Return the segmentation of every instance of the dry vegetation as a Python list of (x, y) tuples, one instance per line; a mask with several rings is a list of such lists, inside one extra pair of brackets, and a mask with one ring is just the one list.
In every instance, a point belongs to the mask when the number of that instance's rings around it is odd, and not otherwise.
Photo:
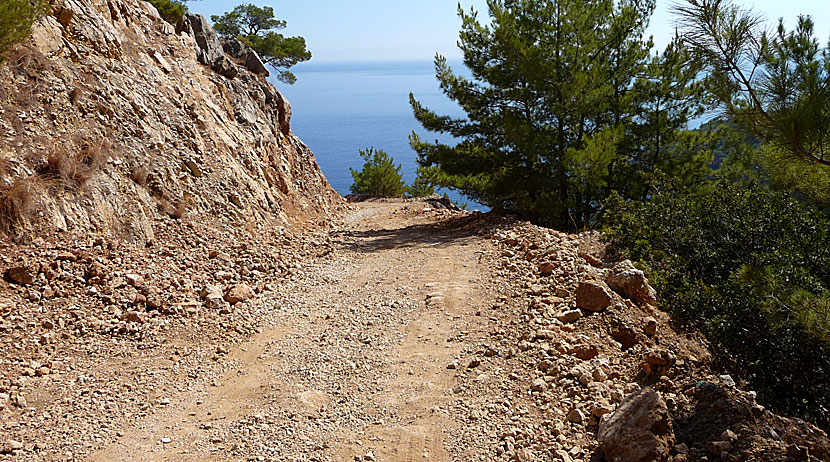
[(184, 200), (185, 199), (173, 202), (162, 197), (158, 197), (158, 201), (157, 204), (159, 213), (166, 215), (173, 219), (180, 220), (184, 218), (187, 212), (188, 206), (188, 201)]
[(167, 198), (164, 194), (151, 192), (151, 195), (156, 198), (158, 212), (176, 220), (182, 220), (187, 214), (188, 210), (192, 208), (193, 200), (191, 196), (186, 193), (181, 199), (175, 199)]
[[(25, 79), (25, 85), (20, 85), (16, 82), (11, 81), (5, 82), (0, 82), (0, 89), (5, 95), (2, 101), (4, 109), (10, 110), (12, 114), (18, 110), (28, 111), (49, 103), (42, 98), (46, 84), (43, 76), (48, 74), (53, 68), (47, 57), (33, 47), (21, 44), (6, 54), (7, 61), (2, 64), (10, 69), (15, 77)], [(17, 117), (9, 117), (13, 120)]]
[(0, 188), (0, 232), (7, 234), (11, 234), (20, 229), (27, 227), (34, 219), (36, 208), (35, 206), (38, 195), (44, 190), (44, 184), (43, 180), (35, 176), (16, 180), (11, 186)]
[[(91, 141), (81, 138), (61, 144), (44, 140), (45, 147), (38, 148), (39, 154), (28, 155), (28, 160), (35, 174), (19, 177), (8, 184), (0, 184), (0, 232), (10, 235), (27, 228), (36, 218), (38, 197), (44, 194), (56, 195), (65, 192), (82, 192), (90, 179), (102, 168), (110, 154), (111, 148), (106, 138), (102, 137)], [(0, 160), (0, 177), (12, 176), (8, 159), (4, 158)], [(29, 146), (38, 146), (35, 142)]]
[(131, 170), (131, 174), (130, 176), (133, 182), (142, 187), (147, 187), (148, 183), (148, 175), (149, 173), (147, 169), (144, 165), (135, 165)]
[(92, 142), (84, 141), (77, 144), (73, 142), (68, 149), (66, 145), (58, 144), (52, 145), (46, 157), (45, 162), (38, 170), (38, 174), (43, 177), (58, 182), (60, 186), (67, 190), (77, 191), (82, 189), (93, 175), (101, 169), (109, 155), (108, 142), (103, 138)]

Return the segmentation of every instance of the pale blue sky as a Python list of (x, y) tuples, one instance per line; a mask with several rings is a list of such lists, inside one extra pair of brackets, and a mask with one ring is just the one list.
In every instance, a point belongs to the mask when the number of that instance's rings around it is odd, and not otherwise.
[[(252, 0), (238, 1), (216, 0), (204, 0), (189, 3), (191, 10), (205, 15), (220, 14), (245, 1), (274, 7), (277, 17), (289, 21), (284, 33), (304, 36), (314, 56), (313, 62), (324, 62), (429, 60), (438, 52), (452, 59), (460, 56), (456, 44), (460, 22), (456, 13), (457, 0), (308, 0), (302, 1)], [(793, 25), (798, 14), (812, 14), (823, 45), (830, 37), (830, 7), (827, 0), (757, 0), (740, 2), (762, 12), (773, 22), (783, 16), (788, 25)], [(650, 33), (654, 35), (656, 44), (662, 48), (672, 36), (674, 28), (673, 17), (668, 13), (673, 0), (658, 0), (658, 9), (653, 17)], [(473, 5), (486, 18), (486, 0), (461, 0), (466, 10)]]

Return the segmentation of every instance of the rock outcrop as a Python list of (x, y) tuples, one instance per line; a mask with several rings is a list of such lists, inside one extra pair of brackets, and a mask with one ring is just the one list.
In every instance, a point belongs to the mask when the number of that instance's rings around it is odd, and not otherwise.
[[(140, 0), (55, 0), (50, 14), (36, 23), (31, 40), (16, 49), (0, 72), (0, 189), (19, 192), (23, 198), (9, 214), (20, 214), (22, 219), (6, 225), (15, 234), (36, 221), (38, 230), (103, 232), (141, 244), (154, 240), (153, 220), (168, 215), (243, 225), (252, 221), (286, 223), (325, 217), (342, 203), (320, 171), (312, 153), (290, 130), (291, 107), (279, 91), (265, 79), (267, 71), (256, 53), (240, 44), (225, 47), (203, 16), (189, 15), (177, 29), (162, 20), (150, 4)], [(67, 163), (80, 168), (82, 175), (68, 173)]]
[[(203, 64), (209, 66), (214, 66), (217, 62), (226, 57), (221, 43), (217, 35), (208, 21), (201, 15), (187, 14), (184, 20), (189, 27), (198, 46), (197, 53), (197, 59)], [(188, 30), (187, 25), (184, 30)]]
[(260, 57), (256, 52), (240, 41), (236, 39), (225, 39), (223, 42), (223, 50), (229, 55), (240, 60), (249, 71), (258, 75), (269, 76), (270, 73)]

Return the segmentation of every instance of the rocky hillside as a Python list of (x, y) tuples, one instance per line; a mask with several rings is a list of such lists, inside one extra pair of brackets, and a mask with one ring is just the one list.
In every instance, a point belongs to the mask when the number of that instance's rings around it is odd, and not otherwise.
[(162, 20), (154, 8), (141, 0), (54, 0), (50, 14), (36, 24), (31, 39), (13, 51), (0, 70), (0, 356), (0, 460), (73, 460), (121, 432), (113, 429), (142, 415), (158, 393), (176, 395), (181, 380), (203, 375), (194, 369), (183, 378), (156, 360), (186, 351), (197, 369), (211, 363), (216, 348), (255, 331), (266, 308), (258, 298), (298, 272), (302, 260), (327, 252), (325, 229), (345, 203), (323, 176), (311, 152), (290, 130), (291, 106), (267, 80), (268, 72), (254, 53), (235, 42), (222, 43), (202, 16), (188, 16), (178, 31)]
[(204, 18), (190, 14), (179, 31), (161, 19), (153, 7), (141, 0), (59, 0), (52, 2), (51, 14), (38, 22), (31, 40), (17, 49), (0, 71), (0, 225), (19, 240), (31, 236), (31, 230), (96, 231), (142, 244), (154, 240), (153, 220), (161, 215), (224, 221), (237, 224), (274, 221), (285, 223), (328, 215), (341, 201), (321, 173), (311, 152), (290, 130), (291, 109), (287, 101), (266, 79), (268, 72), (255, 54), (232, 42), (223, 45)]

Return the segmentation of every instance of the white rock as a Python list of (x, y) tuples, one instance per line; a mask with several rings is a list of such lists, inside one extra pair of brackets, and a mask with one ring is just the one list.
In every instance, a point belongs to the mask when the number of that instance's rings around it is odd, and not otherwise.
[(576, 321), (582, 317), (581, 310), (575, 309), (576, 310), (571, 310), (561, 313), (556, 316), (558, 320), (564, 323), (572, 323)]

